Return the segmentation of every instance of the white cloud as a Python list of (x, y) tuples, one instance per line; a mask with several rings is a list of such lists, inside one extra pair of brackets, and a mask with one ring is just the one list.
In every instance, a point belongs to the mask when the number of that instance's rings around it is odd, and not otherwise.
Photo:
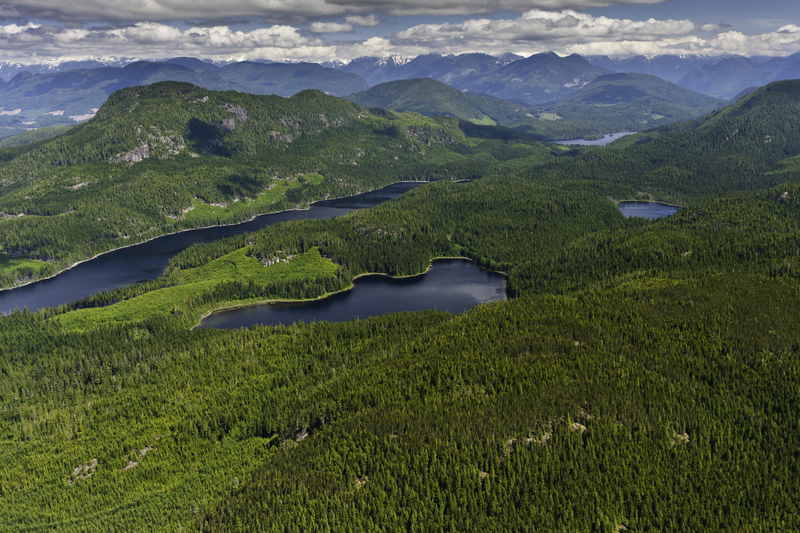
[(682, 54), (725, 55), (729, 54), (777, 56), (800, 52), (800, 27), (793, 25), (784, 26), (776, 31), (749, 36), (737, 31), (724, 31), (721, 25), (694, 22), (690, 20), (662, 20), (650, 19), (641, 21), (593, 16), (571, 10), (556, 12), (537, 10), (531, 10), (513, 19), (470, 19), (457, 24), (421, 24), (394, 34), (396, 45), (413, 45), (433, 51), (452, 53), (480, 52), (493, 53), (515, 52), (524, 55), (546, 51), (555, 51), (562, 54), (601, 55), (649, 55)]
[(36, 29), (41, 27), (41, 25), (30, 23), (23, 26), (20, 26), (16, 24), (11, 24), (3, 26), (0, 26), (0, 37), (4, 37), (8, 36), (17, 35), (32, 29)]
[(194, 27), (183, 30), (173, 26), (150, 22), (136, 24), (128, 27), (103, 30), (66, 29), (58, 27), (50, 27), (51, 33), (42, 32), (40, 27), (22, 31), (12, 28), (0, 26), (0, 50), (5, 58), (23, 61), (34, 56), (39, 60), (49, 57), (58, 57), (66, 59), (94, 56), (120, 56), (153, 59), (187, 55), (219, 59), (238, 58), (245, 59), (249, 57), (274, 59), (293, 58), (304, 59), (303, 55), (328, 57), (319, 51), (331, 48), (326, 42), (303, 35), (299, 29), (291, 26), (277, 25), (246, 32), (232, 30), (226, 26), (206, 27)]
[(321, 61), (350, 59), (361, 56), (413, 56), (425, 53), (459, 53), (478, 52), (497, 54), (512, 52), (525, 55), (546, 51), (554, 51), (561, 54), (602, 55), (626, 55), (697, 54), (786, 55), (800, 51), (800, 27), (791, 23), (774, 31), (753, 35), (687, 20), (633, 20), (596, 17), (570, 10), (559, 12), (530, 10), (515, 18), (500, 20), (477, 18), (454, 24), (420, 24), (389, 37), (375, 37), (358, 41), (329, 38), (324, 34), (353, 32), (353, 24), (374, 22), (369, 16), (360, 21), (347, 17), (344, 23), (322, 22), (313, 23), (307, 32), (291, 25), (275, 25), (250, 31), (236, 31), (225, 25), (183, 28), (156, 22), (143, 22), (123, 27), (97, 28), (66, 28), (58, 25), (10, 24), (0, 27), (0, 55), (3, 59), (25, 63), (40, 62), (50, 59), (78, 59), (94, 56), (134, 57), (140, 59), (158, 59), (180, 56), (190, 56), (220, 60), (260, 59)]
[(317, 34), (325, 34), (348, 33), (353, 33), (354, 29), (353, 25), (349, 23), (323, 22), (315, 22), (310, 25), (309, 32)]
[(345, 17), (345, 22), (354, 25), (365, 27), (375, 27), (379, 26), (381, 22), (380, 18), (373, 14), (368, 16), (359, 16), (353, 15)]
[(768, 56), (783, 56), (800, 52), (800, 27), (792, 25), (781, 28), (777, 31), (754, 35), (746, 35), (737, 31), (729, 31), (706, 38), (698, 36), (688, 36), (680, 38), (666, 38), (653, 41), (599, 41), (575, 45), (566, 49), (570, 53), (577, 53), (583, 55), (662, 55), (666, 54), (685, 55), (699, 54), (712, 56), (723, 55)]
[(143, 21), (199, 20), (208, 19), (223, 20), (228, 18), (276, 15), (320, 16), (341, 14), (346, 11), (343, 7), (324, 0), (270, 0), (264, 1), (242, 0), (227, 0), (223, 2), (215, 0), (68, 0), (4, 0), (2, 8), (3, 15), (7, 18), (42, 18), (51, 20), (104, 21)]
[(4, 0), (0, 13), (5, 18), (41, 18), (50, 20), (137, 21), (147, 20), (152, 21), (197, 20), (209, 19), (220, 20), (238, 17), (257, 17), (275, 15), (286, 15), (316, 18), (333, 15), (362, 15), (372, 13), (385, 13), (393, 15), (422, 14), (449, 15), (482, 15), (503, 11), (520, 12), (535, 8), (552, 10), (575, 9), (637, 3), (659, 3), (667, 0), (438, 0), (434, 2), (427, 0), (227, 0), (223, 2), (216, 0), (136, 0), (130, 1), (104, 0)]
[[(515, 19), (498, 20), (484, 19), (475, 19), (456, 24), (430, 24), (418, 25), (396, 34), (397, 38), (403, 40), (436, 40), (440, 41), (469, 39), (480, 40), (571, 42), (595, 40), (602, 37), (646, 39), (650, 39), (661, 36), (684, 35), (700, 30), (701, 26), (689, 20), (657, 20), (637, 21), (594, 16), (570, 10), (559, 12), (532, 10)], [(709, 31), (709, 25), (704, 25), (705, 31)]]

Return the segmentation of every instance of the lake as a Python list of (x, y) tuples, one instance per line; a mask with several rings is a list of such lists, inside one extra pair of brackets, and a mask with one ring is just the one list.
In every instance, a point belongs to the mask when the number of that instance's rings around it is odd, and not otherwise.
[(378, 275), (363, 276), (355, 280), (353, 289), (319, 300), (304, 302), (285, 302), (262, 304), (214, 312), (202, 320), (197, 328), (240, 328), (255, 325), (274, 325), (318, 321), (338, 322), (366, 318), (395, 312), (433, 310), (461, 313), (476, 305), (487, 302), (506, 300), (506, 281), (503, 275), (483, 270), (471, 261), (455, 259), (435, 260), (430, 270), (422, 275), (405, 278), (394, 278)]
[(316, 202), (308, 210), (292, 210), (258, 216), (251, 220), (240, 224), (210, 227), (167, 235), (136, 245), (112, 251), (77, 265), (49, 279), (43, 280), (15, 289), (0, 291), (0, 313), (7, 313), (26, 307), (31, 311), (46, 307), (54, 307), (81, 299), (103, 291), (108, 291), (135, 283), (157, 279), (163, 274), (170, 258), (192, 245), (199, 243), (208, 243), (230, 236), (256, 231), (278, 222), (303, 219), (325, 219), (343, 215), (355, 209), (369, 208), (394, 198), (419, 185), (423, 182), (404, 182), (394, 184), (381, 189), (346, 198)]
[(629, 217), (633, 216), (654, 219), (666, 217), (676, 212), (681, 208), (657, 202), (644, 202), (628, 201), (617, 204), (619, 209), (625, 217)]
[(616, 133), (607, 134), (600, 139), (589, 140), (583, 139), (558, 140), (552, 141), (547, 141), (556, 144), (571, 145), (596, 146), (601, 146), (606, 145), (619, 138), (629, 135), (635, 134), (637, 132), (620, 132)]

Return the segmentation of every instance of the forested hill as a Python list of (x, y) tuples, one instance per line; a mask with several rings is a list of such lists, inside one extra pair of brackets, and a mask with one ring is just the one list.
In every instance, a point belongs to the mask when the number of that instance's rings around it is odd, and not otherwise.
[(721, 107), (724, 101), (684, 88), (652, 75), (642, 74), (616, 73), (600, 76), (564, 101), (575, 104), (609, 105), (634, 101), (641, 98), (655, 99), (709, 112), (716, 108)]
[[(109, 531), (412, 531), (727, 532), (800, 531), (797, 496), (800, 486), (800, 366), (797, 318), (800, 314), (800, 212), (798, 82), (772, 85), (705, 119), (629, 138), (615, 148), (556, 151), (507, 130), (361, 108), (317, 93), (302, 93), (287, 103), (169, 84), (119, 93), (95, 120), (62, 138), (4, 152), (2, 167), (26, 170), (6, 183), (9, 197), (28, 207), (25, 216), (0, 221), (0, 238), (48, 242), (37, 250), (85, 250), (148, 236), (148, 224), (194, 224), (268, 208), (410, 176), (481, 179), (422, 185), (399, 199), (330, 220), (288, 222), (182, 252), (163, 278), (65, 306), (0, 316), (0, 531), (104, 532)], [(212, 307), (271, 298), (310, 298), (343, 288), (364, 271), (404, 275), (421, 272), (438, 256), (461, 256), (506, 273), (513, 298), (454, 315), (436, 312), (402, 313), (337, 324), (318, 322), (241, 330), (189, 330), (189, 320)], [(657, 221), (623, 218), (611, 199), (641, 192), (643, 179), (662, 192), (693, 200), (675, 216)], [(105, 147), (81, 146), (90, 137)]]
[(246, 220), (256, 214), (307, 205), (312, 200), (353, 194), (403, 180), (466, 179), (480, 177), (511, 157), (525, 157), (537, 162), (552, 158), (551, 149), (517, 134), (512, 143), (519, 148), (510, 155), (491, 137), (505, 133), (473, 126), (465, 133), (456, 119), (436, 119), (378, 111), (373, 113), (350, 102), (315, 91), (304, 91), (290, 98), (212, 91), (177, 82), (166, 82), (114, 92), (93, 119), (57, 137), (20, 147), (0, 150), (0, 254), (49, 261), (1, 280), (3, 285), (49, 274), (73, 262), (107, 250), (180, 229)]
[(771, 83), (735, 103), (696, 120), (663, 127), (623, 139), (616, 144), (618, 149), (589, 151), (576, 158), (550, 165), (545, 172), (548, 177), (558, 179), (586, 179), (623, 197), (655, 198), (679, 204), (697, 199), (714, 197), (732, 192), (770, 187), (787, 180), (786, 170), (793, 168), (791, 158), (800, 154), (800, 131), (797, 127), (797, 118), (800, 113), (800, 80)]
[[(350, 266), (375, 259), (391, 265), (441, 246), (465, 245), (494, 262), (515, 262), (539, 255), (516, 273), (523, 287), (539, 294), (475, 308), (462, 315), (430, 312), (397, 314), (340, 324), (317, 323), (227, 331), (186, 329), (175, 306), (143, 319), (142, 313), (115, 325), (91, 320), (78, 332), (61, 322), (58, 309), (0, 316), (0, 499), (0, 531), (555, 531), (600, 532), (639, 531), (798, 531), (800, 367), (796, 318), (800, 313), (797, 255), (800, 189), (797, 185), (693, 206), (676, 218), (654, 222), (624, 220), (606, 199), (581, 189), (569, 195), (522, 180), (489, 177), (468, 184), (425, 184), (403, 199), (338, 219), (271, 226), (255, 236), (254, 252), (287, 251), (286, 245), (323, 245), (352, 253)], [(223, 244), (202, 246), (182, 256), (185, 263), (199, 264)], [(445, 217), (462, 225), (459, 232), (441, 222)]]
[(530, 118), (500, 123), (506, 126), (549, 139), (576, 138), (602, 135), (609, 132), (632, 131), (641, 131), (668, 124), (695, 119), (726, 104), (726, 102), (686, 89), (651, 75), (641, 74), (613, 73), (599, 76), (565, 100), (539, 109)]
[(576, 157), (507, 130), (464, 123), (452, 118), (432, 118), (365, 108), (315, 91), (304, 91), (290, 98), (212, 91), (173, 81), (115, 92), (94, 118), (62, 135), (25, 146), (0, 150), (0, 285), (7, 286), (49, 274), (98, 253), (181, 229), (246, 220), (256, 214), (305, 205), (324, 197), (344, 196), (402, 180), (471, 179), (495, 173), (528, 175), (550, 183), (576, 182), (616, 199), (655, 198), (681, 204), (728, 193), (769, 187), (796, 178), (798, 163), (791, 158), (800, 154), (800, 134), (794, 119), (800, 110), (800, 81), (775, 83), (701, 119), (669, 126), (627, 138), (614, 149), (589, 150)]
[(522, 119), (528, 116), (529, 106), (492, 97), (470, 95), (437, 80), (416, 78), (409, 80), (400, 80), (383, 83), (351, 95), (346, 98), (365, 107), (377, 107), (398, 111), (413, 111), (429, 116), (453, 116), (478, 122), (495, 122), (504, 125), (509, 122)]
[(341, 127), (367, 113), (345, 101), (314, 91), (304, 92), (292, 98), (269, 96), (264, 97), (232, 92), (215, 92), (201, 89), (189, 84), (170, 82), (146, 86), (128, 88), (113, 93), (92, 120), (55, 139), (7, 151), (2, 170), (5, 185), (13, 185), (38, 177), (52, 169), (90, 163), (137, 163), (150, 157), (163, 160), (183, 155), (237, 155), (246, 151), (278, 147), (303, 134), (316, 133), (331, 127)]

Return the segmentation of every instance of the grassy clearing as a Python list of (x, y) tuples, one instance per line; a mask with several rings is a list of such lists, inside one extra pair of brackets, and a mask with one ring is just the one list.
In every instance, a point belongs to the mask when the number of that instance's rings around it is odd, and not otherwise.
[(19, 275), (25, 275), (32, 269), (37, 270), (46, 263), (42, 261), (35, 260), (24, 258), (13, 258), (7, 253), (0, 252), (0, 275), (6, 276)]
[(301, 187), (305, 184), (318, 185), (324, 180), (324, 176), (317, 174), (304, 174), (274, 183), (269, 190), (265, 191), (252, 200), (243, 200), (231, 201), (224, 205), (216, 205), (207, 203), (199, 199), (195, 199), (190, 210), (184, 216), (185, 220), (197, 223), (207, 223), (226, 218), (243, 213), (248, 214), (266, 213), (272, 211), (272, 206), (284, 197), (288, 190)]
[(41, 261), (24, 258), (13, 258), (7, 253), (0, 252), (0, 273), (10, 273), (26, 267), (37, 268), (45, 263)]
[[(238, 250), (200, 267), (182, 272), (177, 286), (156, 290), (107, 307), (76, 310), (57, 317), (59, 321), (69, 329), (84, 330), (100, 326), (139, 321), (148, 316), (168, 314), (195, 296), (214, 289), (218, 284), (229, 281), (253, 282), (263, 284), (294, 280), (314, 280), (318, 278), (335, 276), (339, 267), (328, 259), (321, 256), (318, 249), (314, 248), (307, 253), (288, 258), (266, 267), (247, 254), (247, 249)], [(192, 309), (190, 320), (194, 325), (203, 314), (214, 309), (256, 302), (261, 299), (224, 301)]]
[(487, 116), (483, 116), (482, 118), (478, 119), (477, 118), (469, 119), (469, 121), (475, 124), (480, 125), (486, 125), (495, 126), (498, 124), (494, 120)]
[(562, 117), (557, 114), (553, 113), (542, 113), (535, 117), (541, 120), (553, 121), (562, 120)]

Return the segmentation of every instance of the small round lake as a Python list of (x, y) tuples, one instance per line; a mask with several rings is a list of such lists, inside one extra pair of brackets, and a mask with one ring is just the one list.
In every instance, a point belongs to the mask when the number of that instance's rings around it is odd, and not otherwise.
[(454, 259), (434, 261), (430, 270), (422, 275), (406, 278), (393, 278), (377, 275), (364, 276), (355, 280), (353, 289), (319, 300), (307, 302), (282, 302), (256, 305), (216, 312), (203, 319), (197, 328), (219, 328), (226, 329), (248, 327), (254, 325), (286, 325), (301, 321), (308, 323), (314, 321), (339, 322), (404, 311), (436, 310), (461, 313), (476, 305), (487, 302), (506, 300), (506, 281), (503, 275), (483, 270), (470, 261)]
[(644, 217), (650, 219), (664, 218), (677, 212), (680, 208), (678, 207), (656, 202), (644, 202), (628, 201), (618, 203), (618, 208), (625, 217)]

